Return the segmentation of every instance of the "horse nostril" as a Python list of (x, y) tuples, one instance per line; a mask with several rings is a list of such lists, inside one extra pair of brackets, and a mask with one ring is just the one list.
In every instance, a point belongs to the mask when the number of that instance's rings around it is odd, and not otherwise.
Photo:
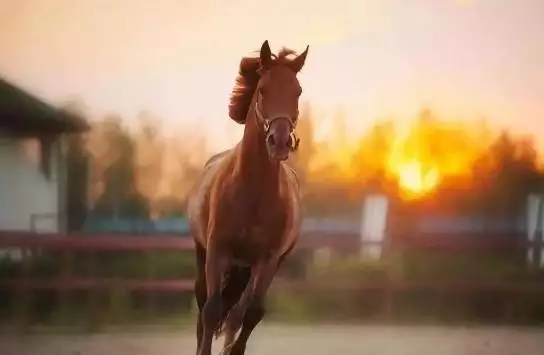
[(270, 134), (267, 139), (268, 144), (272, 146), (275, 146), (276, 144), (273, 134)]

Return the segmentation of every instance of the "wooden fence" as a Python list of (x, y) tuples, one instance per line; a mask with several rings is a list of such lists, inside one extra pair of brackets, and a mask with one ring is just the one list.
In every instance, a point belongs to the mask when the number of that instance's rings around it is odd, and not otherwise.
[[(29, 323), (29, 306), (32, 301), (32, 294), (38, 290), (57, 290), (61, 298), (66, 297), (71, 290), (82, 290), (92, 292), (99, 290), (104, 291), (121, 288), (128, 291), (137, 291), (153, 293), (162, 292), (193, 292), (193, 279), (153, 280), (153, 269), (149, 270), (147, 278), (135, 280), (116, 278), (101, 278), (96, 275), (96, 254), (107, 252), (141, 252), (151, 257), (162, 251), (191, 251), (194, 247), (192, 238), (168, 236), (126, 236), (104, 235), (99, 236), (43, 234), (20, 232), (0, 232), (0, 249), (16, 249), (21, 251), (22, 272), (18, 277), (10, 279), (0, 279), (0, 288), (16, 292), (19, 305), (16, 319), (24, 330)], [(313, 234), (304, 236), (298, 244), (298, 249), (313, 251), (324, 248), (356, 252), (362, 247), (381, 245), (389, 253), (404, 250), (430, 250), (439, 252), (509, 250), (519, 249), (522, 253), (531, 247), (536, 251), (542, 250), (543, 245), (542, 241), (529, 242), (521, 240), (513, 244), (510, 238), (481, 241), (477, 239), (463, 238), (472, 242), (453, 243), (431, 236), (393, 245), (385, 245), (375, 242), (362, 243), (355, 237)], [(523, 280), (503, 282), (465, 282), (442, 280), (438, 282), (408, 282), (396, 280), (393, 274), (383, 280), (374, 282), (348, 283), (340, 283), (327, 287), (353, 288), (384, 291), (385, 303), (385, 314), (390, 313), (393, 306), (395, 293), (404, 290), (437, 289), (448, 292), (507, 291), (532, 292), (544, 295), (544, 283), (533, 280)], [(52, 279), (33, 278), (28, 271), (32, 268), (33, 256), (46, 251), (58, 252), (62, 259), (61, 276)], [(81, 254), (88, 254), (88, 273), (86, 277), (73, 276), (72, 261)], [(303, 288), (307, 286), (302, 278), (294, 282), (283, 282), (279, 280), (276, 287), (286, 287)], [(94, 306), (91, 296), (88, 307), (91, 313)]]

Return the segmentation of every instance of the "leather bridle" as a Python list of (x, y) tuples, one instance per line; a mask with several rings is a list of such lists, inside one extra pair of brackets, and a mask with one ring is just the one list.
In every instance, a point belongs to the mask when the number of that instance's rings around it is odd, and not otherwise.
[(266, 116), (262, 110), (258, 99), (255, 104), (255, 109), (256, 115), (264, 130), (266, 138), (268, 136), (271, 126), (274, 121), (282, 119), (288, 121), (290, 126), (291, 148), (290, 146), (291, 152), (295, 152), (299, 148), (300, 139), (296, 135), (296, 121), (295, 121), (289, 117), (282, 116), (271, 118), (271, 119)]

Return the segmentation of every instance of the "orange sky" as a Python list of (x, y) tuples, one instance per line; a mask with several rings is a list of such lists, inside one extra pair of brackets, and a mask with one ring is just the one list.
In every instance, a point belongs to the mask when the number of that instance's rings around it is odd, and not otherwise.
[[(334, 110), (342, 104), (347, 114), (349, 132), (358, 133), (375, 119), (386, 117), (411, 118), (424, 105), (429, 105), (445, 117), (471, 119), (486, 116), (499, 125), (507, 124), (521, 130), (535, 132), (543, 126), (538, 121), (544, 114), (544, 0), (340, 0), (330, 1), (302, 0), (249, 1), (245, 0), (0, 0), (0, 73), (56, 104), (74, 96), (84, 101), (94, 115), (115, 111), (130, 119), (143, 108), (152, 111), (172, 124), (191, 121), (203, 122), (216, 137), (227, 132), (239, 133), (241, 129), (227, 119), (227, 100), (240, 57), (259, 47), (264, 39), (269, 39), (274, 48), (285, 45), (301, 50), (307, 43), (311, 46), (308, 64), (301, 76), (305, 100), (310, 100), (324, 116), (332, 118)], [(222, 139), (217, 145), (229, 144), (232, 139)]]

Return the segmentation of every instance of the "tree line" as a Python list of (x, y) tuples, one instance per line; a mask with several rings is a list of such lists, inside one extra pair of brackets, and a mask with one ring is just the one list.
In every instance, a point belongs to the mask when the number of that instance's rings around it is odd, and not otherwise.
[[(339, 115), (335, 119), (334, 131), (325, 142), (315, 138), (315, 126), (321, 117), (308, 105), (304, 105), (297, 128), (302, 144), (289, 163), (296, 167), (302, 184), (303, 202), (307, 215), (342, 215), (359, 214), (361, 201), (367, 192), (381, 192), (403, 203), (439, 202), (440, 208), (482, 214), (518, 214), (523, 211), (527, 194), (542, 191), (544, 175), (540, 167), (540, 157), (534, 138), (529, 135), (517, 135), (507, 130), (494, 130), (485, 122), (460, 123), (441, 119), (429, 110), (421, 110), (408, 128), (401, 132), (395, 120), (379, 120), (348, 148), (340, 149), (345, 143), (345, 116)], [(68, 225), (71, 231), (80, 230), (88, 217), (143, 219), (176, 216), (183, 216), (185, 200), (189, 189), (195, 181), (206, 159), (214, 153), (208, 146), (205, 134), (192, 131), (181, 131), (174, 138), (167, 135), (161, 119), (148, 112), (141, 112), (131, 123), (116, 115), (108, 115), (99, 119), (89, 119), (92, 129), (88, 134), (68, 136), (66, 158), (68, 179), (67, 196)], [(407, 200), (400, 182), (402, 163), (416, 159), (422, 174), (431, 169), (438, 169), (440, 176), (437, 186), (416, 200)], [(85, 117), (87, 113), (80, 103), (68, 103), (64, 108)]]

